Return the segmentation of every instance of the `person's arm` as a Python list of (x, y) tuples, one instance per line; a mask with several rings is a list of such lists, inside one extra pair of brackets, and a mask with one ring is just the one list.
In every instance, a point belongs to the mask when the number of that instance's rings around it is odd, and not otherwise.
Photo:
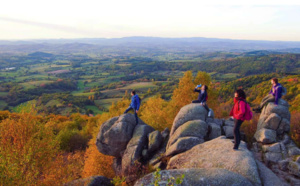
[(244, 117), (246, 110), (246, 105), (245, 101), (239, 101), (239, 109), (238, 114), (236, 119), (243, 120), (244, 118)]
[(275, 104), (278, 105), (278, 101), (281, 96), (280, 96), (282, 93), (282, 88), (283, 87), (279, 86), (276, 91), (275, 94)]
[(202, 90), (198, 90), (196, 87), (194, 90), (194, 92), (200, 92)]
[(233, 116), (233, 114), (234, 106), (233, 106), (230, 112), (229, 116)]

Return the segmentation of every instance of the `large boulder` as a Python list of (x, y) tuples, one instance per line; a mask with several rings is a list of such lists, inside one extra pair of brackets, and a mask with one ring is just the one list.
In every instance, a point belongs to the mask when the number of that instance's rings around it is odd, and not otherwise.
[(290, 173), (298, 177), (299, 179), (300, 177), (300, 163), (296, 162), (291, 162), (293, 161), (289, 162), (288, 168)]
[[(255, 138), (258, 142), (267, 143), (273, 143), (281, 139), (283, 135), (289, 133), (290, 129), (290, 118), (291, 116), (289, 110), (289, 105), (285, 100), (281, 99), (280, 99), (277, 106), (275, 103), (271, 102), (266, 105), (263, 109), (257, 124), (257, 130), (255, 134)], [(270, 135), (266, 137), (270, 137), (271, 133), (270, 130), (275, 131), (276, 135), (276, 140), (273, 136), (274, 132), (272, 132), (272, 139), (262, 139), (262, 137), (266, 134)], [(262, 130), (264, 129), (270, 129), (268, 130)]]
[(284, 184), (279, 178), (278, 176), (277, 176), (268, 168), (262, 163), (260, 161), (256, 160), (257, 166), (260, 173), (261, 181), (262, 181), (262, 185), (269, 186), (283, 186)]
[(258, 143), (259, 142), (266, 144), (275, 143), (276, 141), (276, 131), (269, 129), (261, 128), (263, 129), (261, 129), (255, 133), (254, 137)]
[[(155, 178), (154, 174), (151, 173), (142, 178), (135, 183), (135, 186), (150, 185), (154, 185), (154, 182), (157, 181), (159, 185), (168, 185), (168, 180), (180, 178), (184, 175), (184, 177), (182, 180), (181, 186), (196, 186), (200, 185), (221, 186), (229, 186), (227, 185), (236, 186), (242, 185), (245, 186), (252, 186), (251, 182), (243, 176), (237, 173), (232, 172), (228, 170), (222, 169), (212, 168), (194, 169), (192, 168), (190, 169), (167, 170), (160, 171), (159, 176)], [(174, 184), (175, 180), (170, 182)]]
[(111, 183), (112, 180), (103, 176), (94, 176), (86, 178), (75, 180), (74, 180), (63, 185), (66, 186), (84, 186), (82, 185), (87, 186), (100, 186), (98, 185), (105, 186), (113, 186), (115, 185)]
[(220, 125), (219, 125), (215, 123), (208, 123), (209, 125), (209, 130), (210, 130), (208, 139), (211, 140), (216, 138), (220, 136), (221, 136), (221, 129)]
[(207, 116), (207, 112), (205, 108), (199, 104), (197, 104), (191, 103), (193, 104), (189, 104), (181, 108), (174, 120), (172, 128), (170, 134), (171, 136), (180, 126), (189, 121), (196, 120), (201, 120), (205, 121)]
[[(123, 153), (126, 148), (128, 143), (131, 139), (133, 134), (133, 132), (136, 126), (135, 118), (133, 114), (124, 114), (120, 116), (112, 118), (101, 125), (97, 138), (96, 145), (99, 151), (100, 152), (104, 154), (117, 157), (121, 157), (122, 155), (122, 151)], [(141, 120), (139, 118), (139, 125), (144, 125), (145, 123)]]
[(165, 156), (169, 156), (184, 152), (190, 149), (196, 145), (197, 145), (204, 142), (204, 139), (203, 139), (196, 137), (182, 137), (180, 138), (166, 150)]
[(224, 126), (223, 128), (226, 138), (234, 138), (234, 131), (233, 133), (234, 127), (230, 126)]
[(201, 120), (191, 120), (193, 121), (189, 121), (178, 127), (176, 131), (170, 136), (166, 150), (166, 156), (168, 156), (180, 153), (185, 151), (191, 148), (196, 145), (204, 142), (204, 138), (207, 136), (208, 130), (208, 124), (205, 122)]
[(149, 142), (148, 143), (148, 152), (151, 153), (157, 150), (157, 148), (158, 150), (163, 140), (163, 138), (160, 132), (158, 131), (154, 131), (152, 132), (148, 135)]
[(275, 113), (271, 113), (267, 118), (262, 125), (263, 128), (271, 129), (273, 130), (277, 130), (281, 121), (281, 117), (277, 114)]
[(192, 120), (194, 121), (189, 121), (185, 123), (179, 127), (177, 129), (170, 137), (168, 144), (168, 147), (175, 143), (179, 138), (188, 136), (191, 137), (197, 137), (201, 139), (202, 139), (207, 135), (208, 129), (208, 124), (205, 122), (201, 120)]
[(221, 168), (240, 174), (251, 181), (255, 185), (261, 185), (261, 182), (255, 159), (252, 154), (247, 148), (245, 143), (241, 142), (240, 146), (238, 151), (234, 151), (232, 141), (223, 136), (212, 140), (201, 144), (197, 145), (191, 149), (183, 153), (177, 155), (171, 158), (168, 164), (167, 169), (172, 169), (195, 168), (206, 168), (204, 169), (213, 168)]
[(133, 135), (131, 139), (127, 145), (126, 149), (122, 158), (122, 169), (123, 175), (133, 174), (129, 171), (136, 167), (135, 162), (135, 161), (139, 161), (141, 159), (143, 150), (148, 148), (148, 134), (154, 131), (155, 130), (151, 127), (147, 125), (137, 125), (134, 130)]
[(274, 104), (276, 103), (271, 102), (263, 109), (262, 114), (265, 115), (272, 115), (270, 114), (275, 113), (282, 118), (286, 118), (286, 119), (290, 120), (290, 113), (288, 107), (285, 106), (280, 104), (280, 103), (277, 105)]

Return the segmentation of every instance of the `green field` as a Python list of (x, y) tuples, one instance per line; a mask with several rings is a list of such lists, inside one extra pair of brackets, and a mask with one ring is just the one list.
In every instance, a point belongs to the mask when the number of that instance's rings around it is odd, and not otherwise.
[(61, 101), (56, 100), (51, 100), (44, 106), (49, 107), (54, 106), (59, 107), (64, 105), (60, 102)]
[(136, 82), (138, 83), (133, 83), (124, 87), (120, 88), (123, 89), (127, 90), (130, 89), (143, 89), (154, 88), (157, 86), (155, 85), (151, 82)]
[(89, 109), (93, 111), (94, 115), (101, 114), (104, 112), (100, 110), (99, 111), (98, 107), (92, 105), (89, 105), (85, 106), (87, 110), (88, 109)]
[(29, 112), (33, 111), (33, 107), (34, 108), (36, 104), (36, 100), (30, 100), (32, 101), (28, 101), (21, 104), (15, 107), (13, 107), (13, 111), (16, 112)]
[(0, 110), (3, 110), (7, 105), (7, 104), (4, 100), (0, 100)]
[(8, 92), (0, 92), (0, 97), (3, 97), (8, 95)]
[(48, 84), (53, 82), (54, 81), (43, 80), (39, 81), (34, 81), (22, 83), (19, 84), (21, 85), (26, 89), (34, 88), (41, 85), (42, 84)]
[(107, 99), (95, 100), (95, 104), (99, 106), (103, 107), (107, 109), (110, 109), (108, 108), (112, 105), (111, 104), (116, 102), (122, 99), (123, 98), (109, 98), (111, 99)]

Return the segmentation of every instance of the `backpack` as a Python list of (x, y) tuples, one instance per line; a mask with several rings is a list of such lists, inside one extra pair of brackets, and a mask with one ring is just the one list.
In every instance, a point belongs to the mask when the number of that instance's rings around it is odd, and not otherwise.
[(281, 85), (280, 84), (277, 88), (281, 87), (282, 89), (281, 95), (283, 96), (287, 94), (287, 89)]
[[(245, 120), (251, 120), (253, 116), (253, 113), (252, 113), (250, 105), (245, 101), (244, 101), (246, 104), (245, 113), (244, 118), (245, 116)], [(239, 100), (238, 103), (238, 111), (239, 109), (239, 104), (241, 100)]]

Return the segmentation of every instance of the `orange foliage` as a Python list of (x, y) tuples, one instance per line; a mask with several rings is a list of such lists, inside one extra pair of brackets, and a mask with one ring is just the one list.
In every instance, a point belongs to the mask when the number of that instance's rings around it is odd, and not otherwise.
[(97, 148), (95, 144), (95, 139), (93, 139), (89, 147), (86, 152), (85, 157), (85, 163), (82, 174), (83, 177), (88, 177), (96, 175), (101, 175), (109, 178), (113, 178), (115, 175), (112, 166), (113, 161), (114, 157), (101, 154), (97, 149)]
[(63, 183), (65, 183), (81, 178), (81, 174), (84, 164), (84, 152), (80, 151), (77, 151), (79, 152), (64, 154), (58, 154), (54, 161), (53, 160), (47, 170), (44, 171), (43, 175), (39, 180), (37, 185), (60, 185)]
[(47, 169), (51, 161), (58, 153), (57, 143), (54, 139), (54, 136), (51, 130), (47, 130), (39, 121), (37, 117), (30, 114), (24, 113), (15, 118), (8, 118), (1, 121), (0, 126), (0, 171), (0, 185), (28, 185), (37, 183), (38, 179), (45, 169)]
[[(59, 149), (59, 142), (55, 133), (60, 130), (54, 130), (64, 128), (70, 124), (77, 127), (78, 121), (81, 127), (87, 125), (91, 127), (96, 126), (95, 121), (86, 117), (78, 115), (73, 116), (70, 118), (63, 116), (50, 115), (44, 117), (36, 116), (32, 113), (23, 113), (19, 114), (6, 112), (0, 112), (0, 185), (61, 185), (64, 183), (80, 178), (84, 163), (84, 151), (80, 151), (73, 153), (67, 153)], [(88, 134), (88, 132), (82, 130), (79, 132)]]
[(292, 139), (293, 139), (298, 146), (300, 146), (300, 113), (298, 110), (296, 113), (296, 111), (291, 114), (291, 124), (290, 135)]

